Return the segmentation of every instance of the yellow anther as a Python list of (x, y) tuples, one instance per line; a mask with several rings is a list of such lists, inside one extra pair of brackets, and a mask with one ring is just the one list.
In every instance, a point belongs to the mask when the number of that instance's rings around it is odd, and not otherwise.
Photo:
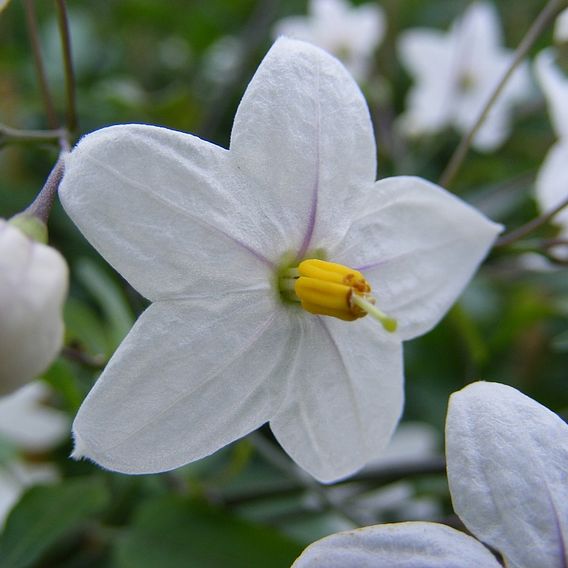
[(278, 283), (280, 294), (288, 301), (300, 302), (303, 309), (313, 314), (336, 317), (345, 321), (352, 321), (369, 314), (380, 323), (386, 331), (395, 332), (398, 323), (375, 306), (376, 300), (371, 294), (371, 287), (361, 272), (339, 264), (316, 259), (308, 259), (303, 261), (296, 267), (286, 268), (280, 272)]
[(352, 294), (367, 296), (371, 293), (371, 287), (360, 272), (338, 264), (315, 259), (301, 261), (298, 267), (299, 277), (295, 281), (294, 289), (304, 309), (313, 314), (333, 316), (346, 321), (352, 321), (366, 315), (368, 312), (352, 301)]

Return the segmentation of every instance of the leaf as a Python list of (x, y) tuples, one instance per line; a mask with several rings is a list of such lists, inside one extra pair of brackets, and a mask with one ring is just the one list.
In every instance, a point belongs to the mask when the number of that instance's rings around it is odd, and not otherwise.
[(65, 305), (64, 312), (66, 339), (66, 344), (77, 343), (92, 355), (109, 354), (113, 352), (113, 347), (107, 339), (105, 329), (101, 322), (99, 317), (92, 308), (85, 303), (75, 298), (69, 297)]
[(257, 567), (288, 568), (301, 551), (300, 545), (269, 528), (259, 526), (204, 505), (188, 501), (177, 496), (166, 496), (148, 502), (141, 507), (130, 530), (118, 545), (116, 558), (118, 568), (176, 568), (183, 566), (194, 568), (253, 568)]
[(134, 322), (134, 317), (127, 303), (124, 295), (121, 289), (105, 270), (89, 259), (85, 258), (78, 262), (76, 267), (77, 275), (86, 289), (90, 292), (100, 305), (109, 323), (111, 339), (113, 343), (113, 350), (118, 345), (130, 330)]
[(71, 532), (76, 531), (80, 522), (103, 510), (109, 502), (109, 495), (101, 480), (89, 477), (67, 481), (63, 484), (51, 486), (36, 486), (27, 491), (8, 517), (4, 531), (0, 538), (0, 568), (25, 568), (40, 558), (42, 554), (61, 538)]

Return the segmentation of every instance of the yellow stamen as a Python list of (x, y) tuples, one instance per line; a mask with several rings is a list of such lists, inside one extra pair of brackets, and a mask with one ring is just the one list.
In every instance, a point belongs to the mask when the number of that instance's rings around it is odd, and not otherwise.
[(328, 262), (317, 259), (309, 259), (301, 262), (297, 268), (288, 269), (280, 280), (280, 291), (290, 293), (295, 291), (296, 301), (301, 302), (302, 308), (313, 314), (331, 316), (347, 321), (352, 321), (369, 314), (379, 321), (387, 331), (392, 332), (396, 330), (396, 321), (385, 314), (375, 306), (375, 299), (371, 294), (371, 287), (363, 275), (357, 271), (337, 263)]

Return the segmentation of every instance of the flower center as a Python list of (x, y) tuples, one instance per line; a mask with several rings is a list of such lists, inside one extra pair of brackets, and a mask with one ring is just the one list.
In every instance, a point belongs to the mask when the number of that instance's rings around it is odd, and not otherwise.
[(279, 292), (289, 300), (300, 303), (303, 309), (312, 314), (330, 316), (346, 321), (353, 321), (369, 314), (379, 321), (386, 331), (393, 332), (397, 329), (397, 324), (396, 320), (386, 315), (375, 306), (376, 300), (371, 294), (372, 290), (362, 273), (340, 264), (317, 259), (305, 259), (297, 267), (287, 268), (280, 273), (278, 281)]

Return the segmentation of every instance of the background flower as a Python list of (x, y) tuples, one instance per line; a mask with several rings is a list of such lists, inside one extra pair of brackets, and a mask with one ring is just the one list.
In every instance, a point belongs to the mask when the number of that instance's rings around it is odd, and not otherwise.
[[(486, 2), (473, 2), (447, 33), (429, 29), (412, 29), (403, 32), (398, 41), (399, 55), (415, 82), (407, 97), (407, 108), (401, 117), (401, 124), (404, 131), (413, 136), (432, 134), (452, 125), (461, 133), (467, 133), (479, 117), (483, 108), (512, 61), (513, 55), (512, 51), (502, 47), (503, 42), (498, 15), (493, 5)], [(517, 69), (509, 81), (473, 140), (473, 146), (480, 151), (494, 151), (509, 137), (512, 106), (529, 95), (528, 70), (524, 65)]]
[[(535, 61), (535, 73), (539, 83), (545, 95), (552, 124), (558, 139), (548, 153), (538, 173), (536, 181), (536, 195), (539, 206), (543, 213), (552, 210), (568, 197), (568, 170), (566, 166), (568, 158), (568, 79), (554, 61), (556, 53), (554, 49), (550, 48), (539, 53)], [(568, 238), (568, 208), (565, 208), (554, 217), (553, 222), (560, 226), (560, 238)]]
[(289, 16), (277, 22), (274, 28), (274, 37), (285, 35), (317, 45), (340, 59), (358, 81), (362, 81), (366, 78), (374, 52), (381, 42), (385, 31), (385, 16), (380, 6), (369, 2), (353, 7), (349, 0), (309, 0), (308, 8), (309, 16)]

